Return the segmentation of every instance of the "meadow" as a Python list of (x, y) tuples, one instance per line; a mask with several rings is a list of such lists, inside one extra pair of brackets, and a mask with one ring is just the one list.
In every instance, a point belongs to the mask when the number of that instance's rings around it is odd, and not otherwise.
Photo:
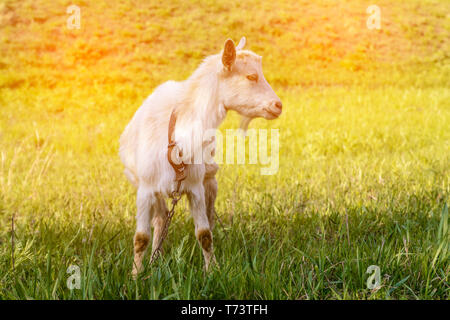
[[(450, 299), (449, 273), (450, 91), (450, 2), (442, 0), (376, 1), (381, 10), (381, 30), (367, 28), (367, 1), (207, 1), (132, 1), (0, 0), (0, 299)], [(260, 165), (223, 164), (218, 172), (219, 192), (215, 208), (220, 218), (214, 230), (215, 251), (220, 268), (204, 273), (202, 253), (194, 237), (194, 225), (184, 200), (178, 207), (164, 246), (165, 254), (153, 265), (147, 265), (137, 282), (131, 278), (135, 224), (135, 191), (125, 178), (118, 154), (118, 138), (137, 108), (156, 86), (167, 80), (185, 80), (206, 56), (220, 52), (227, 37), (237, 42), (244, 35), (247, 39), (247, 48), (262, 56), (265, 76), (283, 102), (283, 115), (275, 121), (253, 120), (251, 128), (279, 129), (280, 143), (279, 171), (275, 175), (261, 176)], [(81, 8), (81, 29), (67, 29), (67, 7), (73, 3)], [(368, 266), (380, 266), (381, 285), (374, 289), (367, 288)], [(81, 289), (67, 288), (70, 265), (78, 266), (81, 273)], [(238, 116), (231, 113), (219, 129), (238, 128)]]

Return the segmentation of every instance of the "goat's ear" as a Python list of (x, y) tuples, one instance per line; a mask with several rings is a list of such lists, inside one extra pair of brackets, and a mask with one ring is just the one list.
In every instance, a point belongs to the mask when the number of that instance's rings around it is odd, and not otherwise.
[(222, 56), (222, 62), (225, 68), (229, 71), (230, 71), (232, 67), (235, 62), (236, 56), (236, 49), (234, 43), (231, 39), (228, 39), (225, 43), (225, 44)]
[(242, 50), (244, 47), (246, 43), (246, 38), (244, 37), (242, 37), (239, 43), (236, 47), (236, 50)]

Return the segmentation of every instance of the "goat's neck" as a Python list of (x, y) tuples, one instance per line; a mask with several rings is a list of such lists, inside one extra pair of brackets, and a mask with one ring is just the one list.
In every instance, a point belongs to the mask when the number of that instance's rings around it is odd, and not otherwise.
[(181, 107), (179, 115), (185, 123), (186, 126), (198, 126), (194, 129), (202, 130), (217, 129), (226, 117), (226, 111), (219, 98), (218, 84), (218, 80), (216, 76), (210, 76), (199, 79), (189, 79), (186, 84), (188, 89), (186, 95), (186, 99), (187, 105)]

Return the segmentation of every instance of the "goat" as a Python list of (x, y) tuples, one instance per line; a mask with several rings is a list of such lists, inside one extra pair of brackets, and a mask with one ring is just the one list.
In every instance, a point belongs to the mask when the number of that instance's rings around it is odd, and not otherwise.
[[(125, 167), (124, 173), (132, 184), (137, 188), (137, 200), (136, 231), (134, 237), (134, 261), (132, 273), (135, 277), (142, 269), (142, 260), (150, 241), (151, 225), (153, 229), (152, 251), (156, 250), (162, 235), (168, 212), (165, 200), (175, 188), (175, 173), (168, 161), (167, 156), (169, 118), (174, 111), (177, 120), (174, 132), (174, 140), (183, 154), (183, 161), (190, 164), (186, 166), (186, 177), (181, 184), (181, 193), (187, 195), (195, 226), (195, 234), (203, 253), (206, 271), (215, 260), (213, 249), (214, 205), (218, 188), (215, 176), (219, 166), (213, 162), (192, 163), (193, 152), (190, 152), (193, 138), (196, 134), (217, 129), (226, 116), (228, 110), (234, 110), (242, 116), (241, 126), (245, 131), (252, 118), (261, 117), (271, 121), (281, 115), (282, 103), (264, 77), (262, 70), (262, 57), (248, 50), (244, 50), (245, 36), (236, 47), (231, 39), (227, 40), (221, 53), (207, 57), (188, 79), (180, 82), (168, 81), (157, 87), (136, 112), (120, 137), (120, 157)], [(198, 148), (205, 148), (203, 141)]]

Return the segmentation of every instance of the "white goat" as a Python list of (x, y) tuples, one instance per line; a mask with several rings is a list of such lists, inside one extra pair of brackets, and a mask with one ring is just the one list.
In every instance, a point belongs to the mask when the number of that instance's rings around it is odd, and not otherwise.
[[(137, 225), (134, 240), (134, 257), (133, 274), (137, 275), (142, 270), (142, 260), (149, 243), (152, 224), (153, 231), (152, 251), (156, 250), (160, 240), (168, 211), (164, 199), (176, 189), (175, 173), (167, 159), (168, 135), (168, 123), (173, 110), (176, 115), (176, 126), (174, 132), (174, 139), (178, 147), (183, 153), (184, 162), (191, 163), (186, 166), (186, 179), (182, 181), (180, 191), (187, 195), (195, 226), (195, 235), (202, 249), (207, 271), (211, 261), (215, 262), (212, 241), (212, 231), (215, 211), (214, 204), (217, 192), (217, 182), (214, 176), (219, 167), (214, 163), (196, 163), (192, 162), (193, 153), (185, 150), (191, 150), (193, 137), (200, 132), (200, 137), (207, 130), (216, 129), (224, 119), (228, 110), (235, 110), (243, 117), (242, 126), (246, 129), (251, 119), (257, 117), (263, 117), (269, 120), (277, 118), (281, 113), (282, 103), (265, 79), (262, 70), (261, 57), (250, 51), (243, 49), (246, 38), (242, 38), (237, 48), (232, 40), (228, 39), (221, 54), (209, 56), (187, 80), (181, 82), (169, 81), (159, 86), (144, 102), (125, 129), (120, 139), (120, 156), (125, 168), (125, 175), (137, 189)], [(201, 143), (200, 148), (206, 147)]]

